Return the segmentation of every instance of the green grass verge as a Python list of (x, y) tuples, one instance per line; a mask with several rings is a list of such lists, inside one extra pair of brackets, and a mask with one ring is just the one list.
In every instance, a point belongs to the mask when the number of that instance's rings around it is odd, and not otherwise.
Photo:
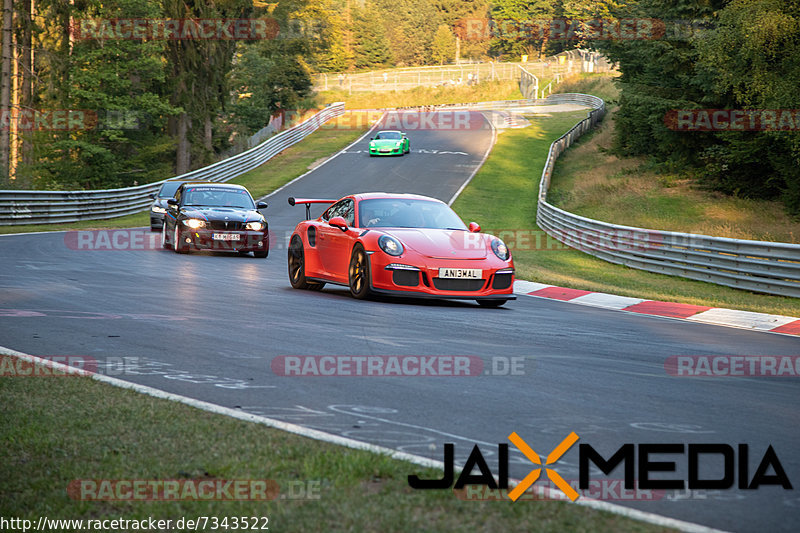
[[(1, 377), (0, 382), (0, 413), (4, 422), (0, 427), (0, 517), (36, 519), (40, 516), (69, 519), (174, 519), (207, 516), (221, 518), (268, 516), (270, 531), (371, 531), (390, 532), (415, 531), (505, 531), (647, 532), (664, 530), (611, 514), (558, 502), (461, 502), (450, 490), (411, 490), (406, 481), (409, 474), (440, 478), (440, 473), (381, 455), (339, 447), (118, 388), (83, 377), (40, 378)], [(300, 501), (279, 498), (269, 502), (220, 501), (83, 501), (71, 499), (66, 490), (72, 480), (171, 480), (176, 479), (275, 480), (286, 494), (314, 493), (315, 499)]]
[(401, 91), (354, 92), (349, 95), (347, 91), (335, 90), (325, 91), (318, 93), (317, 100), (324, 104), (343, 101), (348, 109), (377, 109), (389, 107), (401, 107), (451, 104), (486, 101), (523, 99), (515, 80), (505, 81), (489, 81), (470, 86), (465, 85), (452, 87), (422, 87)]
[[(647, 272), (609, 263), (564, 246), (547, 236), (535, 223), (539, 180), (550, 144), (587, 114), (586, 112), (556, 114), (550, 117), (533, 118), (531, 127), (507, 131), (498, 137), (497, 143), (486, 162), (453, 206), (464, 220), (479, 222), (486, 231), (501, 233), (513, 252), (518, 278), (554, 285), (642, 298), (737, 309), (794, 316), (800, 316), (800, 299), (759, 294), (701, 282)], [(612, 222), (620, 222), (609, 213)]]
[[(339, 122), (335, 119), (298, 143), (280, 153), (261, 166), (233, 179), (229, 183), (241, 184), (247, 188), (255, 198), (266, 195), (304, 173), (347, 146), (368, 130), (369, 124), (362, 120), (350, 120), (342, 123), (345, 127), (337, 128)], [(141, 227), (149, 225), (149, 211), (106, 220), (91, 220), (61, 224), (39, 224), (12, 226), (0, 226), (0, 234), (52, 231), (60, 231)]]

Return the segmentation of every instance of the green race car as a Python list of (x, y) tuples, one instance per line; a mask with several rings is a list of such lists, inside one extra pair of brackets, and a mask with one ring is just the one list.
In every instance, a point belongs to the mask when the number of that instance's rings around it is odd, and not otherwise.
[(380, 131), (370, 140), (369, 147), (369, 156), (386, 155), (403, 155), (410, 152), (410, 141), (403, 132), (391, 130), (393, 131)]

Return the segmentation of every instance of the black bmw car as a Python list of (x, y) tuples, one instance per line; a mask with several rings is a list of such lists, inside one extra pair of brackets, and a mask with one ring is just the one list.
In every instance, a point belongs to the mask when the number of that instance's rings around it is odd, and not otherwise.
[(187, 253), (192, 250), (234, 251), (244, 254), (253, 252), (255, 257), (264, 258), (268, 256), (269, 248), (268, 224), (259, 210), (267, 208), (267, 203), (260, 202), (256, 204), (247, 189), (239, 185), (205, 182), (207, 183), (184, 183), (179, 186), (173, 198), (168, 198), (162, 233), (162, 244), (164, 248), (173, 249), (178, 253)]

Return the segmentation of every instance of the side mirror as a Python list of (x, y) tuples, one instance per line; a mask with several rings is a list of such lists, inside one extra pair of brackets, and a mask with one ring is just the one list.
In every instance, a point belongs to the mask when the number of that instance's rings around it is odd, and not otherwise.
[(167, 204), (171, 206), (178, 206), (179, 204), (178, 200), (175, 198), (171, 198), (167, 199)]
[(256, 205), (256, 209), (258, 210), (265, 209), (269, 206), (268, 205), (266, 202), (258, 202)]
[(332, 217), (328, 222), (328, 224), (333, 227), (336, 227), (343, 231), (347, 231), (348, 227), (347, 223), (344, 218), (340, 216)]
[(156, 197), (156, 193), (150, 193), (149, 195), (148, 193), (148, 197), (152, 199), (155, 199)]
[(473, 233), (477, 233), (481, 231), (481, 228), (479, 224), (475, 222), (470, 222), (468, 228), (469, 232)]

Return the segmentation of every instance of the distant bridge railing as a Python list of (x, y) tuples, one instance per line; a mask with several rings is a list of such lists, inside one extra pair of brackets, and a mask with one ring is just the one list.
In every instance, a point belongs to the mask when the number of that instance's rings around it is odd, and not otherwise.
[[(0, 190), (0, 225), (47, 224), (114, 218), (146, 210), (152, 202), (149, 195), (158, 191), (165, 180), (138, 186), (114, 189), (77, 191), (50, 191)], [(344, 113), (344, 102), (332, 104), (299, 124), (276, 135), (264, 142), (246, 151), (208, 166), (183, 174), (177, 178), (225, 182), (259, 166), (282, 151), (303, 139), (327, 121)]]
[(550, 103), (574, 103), (593, 107), (592, 112), (551, 145), (540, 181), (537, 215), (537, 224), (550, 235), (566, 245), (610, 262), (648, 271), (704, 281), (736, 288), (784, 296), (800, 297), (800, 245), (787, 243), (736, 239), (624, 226), (600, 221), (577, 215), (556, 207), (546, 201), (555, 161), (572, 143), (601, 120), (605, 112), (605, 102), (597, 97), (580, 94), (555, 94), (546, 99)]

